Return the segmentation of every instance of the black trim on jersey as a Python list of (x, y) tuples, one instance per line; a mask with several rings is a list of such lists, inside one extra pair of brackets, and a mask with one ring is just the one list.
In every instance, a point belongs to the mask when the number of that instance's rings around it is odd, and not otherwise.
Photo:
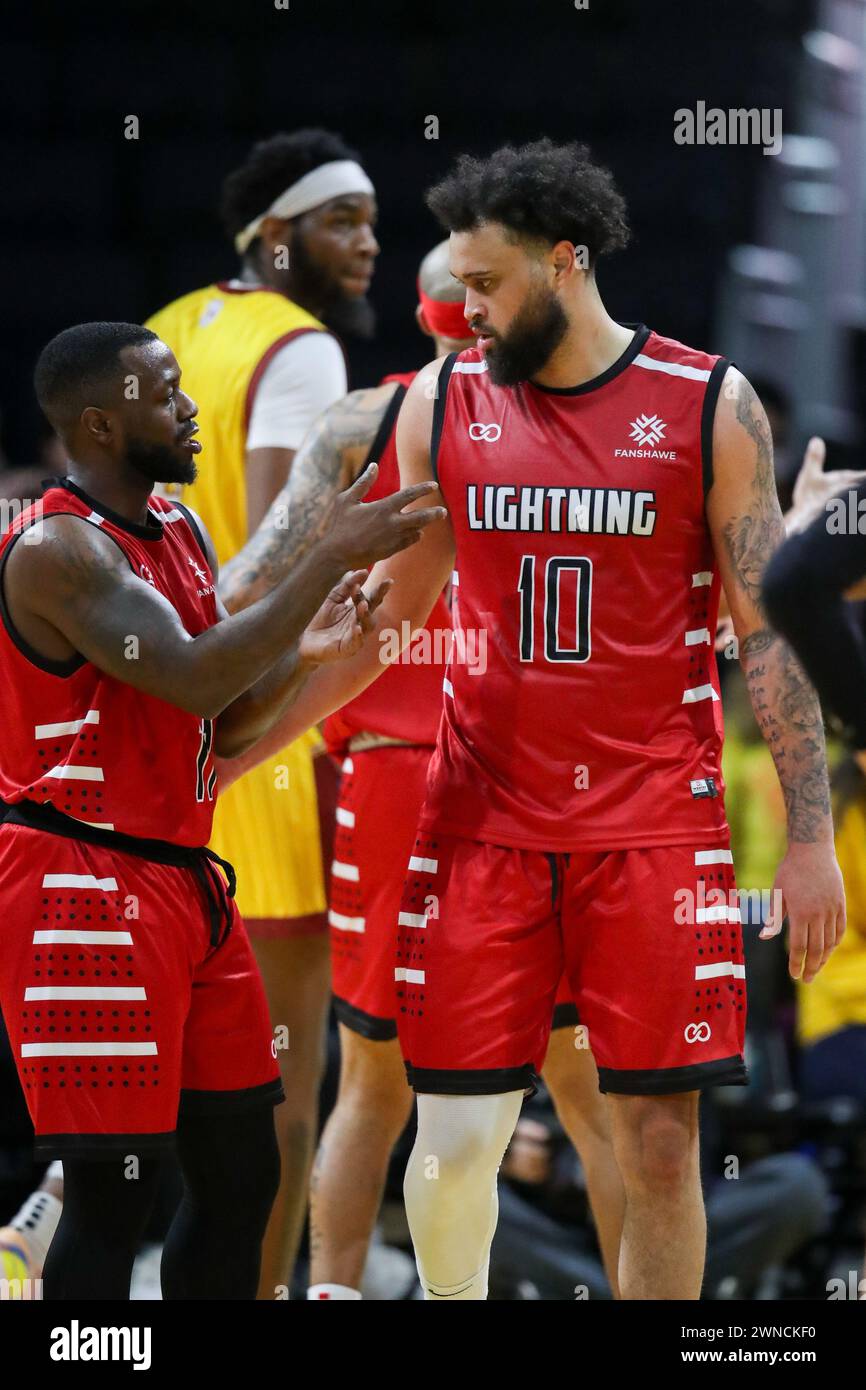
[[(154, 541), (163, 539), (164, 530), (163, 522), (156, 520), (143, 524), (134, 522), (114, 511), (87, 493), (69, 478), (56, 477), (42, 480), (43, 488), (60, 487), (72, 493), (117, 528), (143, 539)], [(157, 513), (149, 513), (155, 518)]]
[(621, 327), (635, 327), (634, 337), (623, 353), (611, 366), (598, 376), (576, 386), (565, 388), (557, 388), (543, 385), (530, 379), (529, 384), (538, 390), (548, 394), (564, 396), (582, 395), (595, 390), (611, 381), (627, 368), (645, 345), (650, 335), (650, 329), (644, 325), (625, 324)]
[[(6, 564), (15, 544), (26, 534), (30, 526), (10, 539), (0, 559), (0, 618), (7, 633), (14, 645), (31, 664), (42, 671), (60, 678), (67, 678), (74, 674), (86, 664), (86, 658), (78, 654), (64, 660), (56, 660), (48, 658), (39, 653), (17, 630), (6, 602), (4, 583)], [(50, 513), (35, 520), (33, 524), (38, 524), (56, 515), (65, 516), (71, 513)]]
[(397, 383), (396, 388), (385, 409), (375, 435), (358, 476), (362, 475), (372, 462), (378, 462), (388, 443), (395, 425), (398, 413), (407, 389), (402, 383)]
[(701, 449), (703, 488), (704, 498), (708, 496), (714, 482), (713, 467), (713, 431), (716, 407), (723, 379), (729, 367), (733, 365), (727, 358), (720, 358), (711, 371), (707, 384), (701, 414)]
[(340, 996), (333, 995), (334, 1012), (339, 1022), (354, 1032), (372, 1041), (389, 1041), (397, 1038), (397, 1028), (395, 1020), (372, 1015), (351, 1004)]
[(175, 507), (182, 513), (196, 540), (209, 569), (211, 569), (211, 558), (206, 547), (202, 532), (197, 520), (191, 510), (180, 502), (170, 499)]
[(85, 1134), (69, 1133), (37, 1135), (34, 1141), (34, 1155), (41, 1159), (65, 1159), (82, 1158), (90, 1160), (105, 1160), (116, 1159), (118, 1153), (146, 1156), (158, 1156), (171, 1153), (175, 1147), (176, 1138), (175, 1131), (157, 1133), (131, 1134)]
[(407, 1059), (404, 1063), (409, 1084), (416, 1093), (424, 1093), (450, 1095), (493, 1095), (522, 1089), (528, 1098), (535, 1094), (538, 1084), (538, 1077), (531, 1063), (511, 1068), (476, 1069), (432, 1069), (415, 1067)]
[(572, 1001), (555, 1005), (551, 1026), (552, 1030), (577, 1026), (580, 1022), (578, 1009)]
[(276, 1078), (256, 1086), (230, 1090), (213, 1090), (181, 1089), (178, 1114), (180, 1118), (185, 1115), (205, 1116), (244, 1113), (262, 1106), (279, 1104), (286, 1100), (281, 1080)]
[(454, 352), (448, 355), (443, 362), (437, 381), (436, 394), (434, 403), (430, 450), (430, 460), (433, 477), (438, 483), (437, 457), (443, 429), (448, 385), (458, 353)]
[(602, 1092), (631, 1095), (664, 1095), (698, 1090), (717, 1085), (748, 1085), (748, 1076), (742, 1056), (735, 1055), (730, 1057), (686, 1066), (662, 1069), (623, 1070), (599, 1067), (599, 1087)]

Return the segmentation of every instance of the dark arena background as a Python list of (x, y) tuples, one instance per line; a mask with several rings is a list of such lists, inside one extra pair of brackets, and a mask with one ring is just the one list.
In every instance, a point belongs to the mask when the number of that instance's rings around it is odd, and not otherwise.
[[(64, 472), (62, 452), (33, 395), (33, 369), (40, 350), (58, 331), (88, 320), (142, 321), (182, 293), (237, 274), (238, 260), (217, 216), (221, 184), (260, 138), (305, 127), (326, 127), (358, 151), (377, 192), (380, 252), (369, 297), (376, 314), (372, 336), (343, 335), (352, 390), (421, 366), (434, 354), (413, 321), (418, 262), (442, 235), (423, 198), (456, 157), (549, 136), (554, 142), (583, 141), (613, 174), (628, 204), (632, 244), (601, 263), (598, 285), (611, 316), (734, 360), (765, 405), (774, 436), (777, 486), (785, 510), (810, 436), (826, 441), (825, 471), (863, 468), (866, 381), (866, 4), (861, 0), (588, 0), (468, 0), (464, 5), (316, 0), (178, 1), (121, 6), (42, 4), (6, 8), (3, 19), (0, 140), (3, 331), (0, 335), (0, 491), (8, 511), (46, 475)], [(846, 881), (849, 935), (834, 957), (832, 982), (803, 986), (788, 978), (784, 938), (757, 940), (777, 863), (785, 849), (784, 808), (731, 648), (717, 650), (727, 730), (725, 774), (735, 867), (747, 899), (742, 916), (749, 999), (748, 1087), (720, 1087), (702, 1100), (701, 1155), (709, 1235), (702, 1303), (762, 1302), (764, 1322), (813, 1324), (816, 1305), (858, 1298), (866, 1230), (866, 780), (852, 748), (828, 714), (839, 855)], [(587, 1197), (586, 1173), (543, 1086), (525, 1105), (500, 1173), (500, 1217), (489, 1270), (492, 1301), (558, 1301), (613, 1304)], [(25, 1271), (11, 1256), (11, 1220), (42, 1180), (46, 1162), (34, 1162), (30, 1123), (8, 1041), (0, 1031), (0, 1269), (4, 1282)], [(403, 1205), (402, 1178), (414, 1136), (412, 1120), (395, 1148), (362, 1289), (365, 1300), (412, 1301), (421, 1297)], [(159, 1300), (159, 1249), (180, 1196), (178, 1172), (168, 1160), (133, 1275), (133, 1298)], [(340, 1053), (334, 1016), (330, 1017), (319, 1123), (335, 1104)], [(712, 109), (757, 113), (717, 144), (701, 138), (701, 122)], [(311, 1244), (305, 1231), (294, 1271), (276, 1298), (305, 1299)], [(719, 1313), (718, 1325), (755, 1323), (755, 1306)], [(808, 989), (825, 991), (818, 1004), (803, 1004)], [(693, 1306), (677, 1325), (702, 1322)], [(745, 1335), (724, 1348), (756, 1346)]]

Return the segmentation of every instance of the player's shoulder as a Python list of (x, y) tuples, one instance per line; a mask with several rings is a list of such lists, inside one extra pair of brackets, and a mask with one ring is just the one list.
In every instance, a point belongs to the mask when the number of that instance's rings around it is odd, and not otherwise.
[[(19, 540), (5, 556), (4, 577), (8, 584), (22, 584), (39, 588), (50, 586), (55, 590), (79, 596), (86, 588), (92, 587), (96, 576), (103, 580), (115, 571), (123, 573), (130, 569), (122, 549), (96, 525), (82, 515), (70, 511), (47, 515), (20, 534)], [(28, 530), (33, 532), (35, 543), (28, 543)]]
[(455, 363), (467, 355), (466, 353), (451, 353), (443, 354), (429, 362), (417, 372), (407, 391), (407, 407), (411, 408), (410, 403), (421, 401), (434, 402), (447, 388), (447, 382), (454, 368)]
[(633, 360), (633, 365), (640, 369), (658, 372), (688, 380), (707, 381), (717, 365), (727, 360), (717, 354), (694, 347), (650, 329), (637, 330), (645, 335)]

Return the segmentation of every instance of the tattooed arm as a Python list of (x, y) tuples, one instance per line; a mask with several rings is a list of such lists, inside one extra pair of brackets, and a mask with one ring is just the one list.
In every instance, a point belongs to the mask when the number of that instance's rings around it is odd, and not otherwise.
[(764, 410), (749, 382), (734, 368), (728, 369), (717, 408), (713, 436), (714, 479), (707, 501), (707, 517), (739, 646), (740, 660), (758, 723), (774, 759), (787, 810), (788, 849), (773, 886), (780, 891), (784, 911), (772, 914), (760, 935), (776, 936), (786, 914), (790, 925), (789, 971), (794, 978), (813, 979), (844, 931), (845, 908), (842, 881), (835, 858), (823, 725), (818, 699), (789, 646), (769, 627), (761, 601), (761, 584), (764, 568), (786, 535), (775, 489), (771, 432)]
[[(341, 672), (320, 667), (306, 682), (293, 704), (256, 746), (233, 761), (219, 767), (222, 789), (243, 773), (357, 695), (382, 673), (392, 656), (383, 661), (378, 639), (385, 630), (394, 636), (423, 626), (454, 567), (455, 548), (452, 527), (444, 507), (438, 517), (426, 531), (412, 557), (396, 555), (374, 568), (364, 592), (378, 592), (378, 586), (389, 586), (383, 601), (376, 611), (373, 636), (366, 642), (367, 651), (340, 663)], [(444, 356), (424, 367), (412, 383), (401, 406), (396, 431), (401, 487), (430, 485), (433, 477), (430, 456), (433, 403)], [(354, 466), (360, 467), (365, 457), (362, 453)], [(410, 639), (404, 635), (401, 645)]]
[(238, 612), (270, 591), (330, 527), (336, 496), (353, 482), (363, 467), (381, 421), (397, 387), (390, 385), (353, 392), (330, 407), (314, 422), (296, 454), (289, 480), (278, 494), (261, 522), (243, 549), (223, 567), (220, 583), (220, 596), (229, 612)]

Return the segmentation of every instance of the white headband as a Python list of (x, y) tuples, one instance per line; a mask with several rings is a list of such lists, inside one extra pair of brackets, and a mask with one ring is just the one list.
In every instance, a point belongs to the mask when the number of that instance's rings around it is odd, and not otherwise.
[(235, 249), (242, 255), (257, 235), (264, 220), (270, 216), (286, 219), (293, 218), (339, 196), (349, 194), (375, 194), (374, 186), (358, 163), (352, 160), (340, 160), (324, 163), (302, 177), (282, 193), (265, 212), (250, 222), (235, 238)]

